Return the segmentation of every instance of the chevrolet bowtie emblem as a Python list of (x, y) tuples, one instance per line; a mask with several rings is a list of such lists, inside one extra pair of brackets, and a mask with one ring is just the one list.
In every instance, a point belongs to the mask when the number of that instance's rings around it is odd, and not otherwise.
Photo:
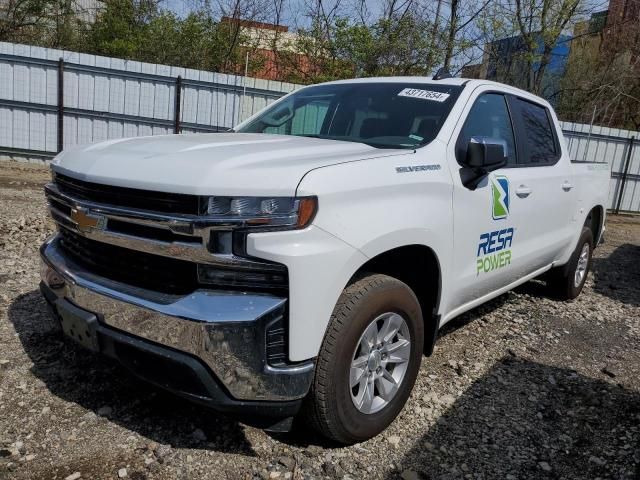
[(75, 223), (78, 229), (78, 230), (86, 232), (94, 229), (103, 230), (106, 225), (106, 219), (104, 216), (91, 214), (85, 209), (81, 207), (72, 207), (70, 217)]

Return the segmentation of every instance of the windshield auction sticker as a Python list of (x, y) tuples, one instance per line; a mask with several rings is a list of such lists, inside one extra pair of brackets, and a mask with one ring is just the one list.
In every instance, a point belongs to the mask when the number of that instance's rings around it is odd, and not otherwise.
[(412, 88), (406, 88), (398, 93), (398, 96), (428, 100), (440, 102), (444, 102), (449, 98), (450, 94), (446, 93)]

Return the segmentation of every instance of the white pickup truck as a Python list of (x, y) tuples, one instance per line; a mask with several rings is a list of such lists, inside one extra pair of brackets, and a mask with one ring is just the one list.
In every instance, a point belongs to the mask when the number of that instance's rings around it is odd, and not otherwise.
[(546, 101), (510, 86), (481, 80), (409, 78), (382, 78), (332, 82), (303, 88), (284, 97), (227, 133), (119, 139), (63, 151), (52, 163), (53, 179), (46, 187), (47, 201), (59, 231), (42, 246), (42, 291), (65, 333), (83, 345), (115, 358), (141, 378), (181, 395), (265, 428), (282, 431), (290, 427), (295, 416), (309, 422), (323, 434), (341, 443), (360, 442), (381, 432), (398, 415), (410, 394), (424, 354), (431, 355), (439, 328), (457, 316), (543, 273), (552, 294), (561, 299), (575, 299), (585, 284), (593, 250), (603, 235), (609, 179), (608, 165), (571, 162), (555, 113)]

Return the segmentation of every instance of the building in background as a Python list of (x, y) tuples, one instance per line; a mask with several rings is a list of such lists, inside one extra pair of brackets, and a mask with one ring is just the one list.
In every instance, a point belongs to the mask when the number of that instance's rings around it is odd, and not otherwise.
[[(527, 58), (528, 49), (522, 36), (514, 36), (494, 41), (486, 45), (482, 63), (463, 67), (461, 74), (464, 78), (486, 79), (508, 84), (521, 88), (526, 89), (529, 82), (528, 76), (532, 74)], [(569, 43), (571, 36), (561, 35), (551, 53), (551, 60), (546, 68), (542, 82), (542, 95), (553, 104), (559, 88), (560, 80), (564, 71), (569, 54)], [(541, 55), (544, 47), (541, 38), (538, 42), (538, 53)], [(538, 64), (534, 62), (533, 71), (537, 70)]]
[(461, 70), (461, 77), (465, 78), (474, 79), (482, 79), (486, 78), (486, 69), (484, 63), (480, 63), (478, 64), (474, 64), (463, 66)]
[(593, 13), (589, 19), (577, 23), (574, 29), (571, 44), (569, 62), (579, 61), (586, 55), (605, 55), (609, 52), (619, 50), (627, 44), (640, 43), (640, 0), (610, 0), (609, 9), (604, 11)]
[[(559, 90), (559, 83), (566, 68), (573, 62), (583, 61), (594, 56), (605, 55), (609, 52), (619, 50), (621, 45), (640, 44), (640, 0), (610, 0), (608, 10), (593, 13), (589, 19), (581, 21), (576, 24), (572, 35), (561, 35), (552, 52), (552, 59), (545, 72), (542, 95), (553, 103)], [(527, 50), (521, 35), (495, 41), (486, 46), (482, 63), (463, 67), (461, 75), (466, 78), (484, 78), (509, 84), (522, 88), (527, 86), (527, 77), (530, 73), (526, 60), (522, 54)], [(637, 56), (630, 55), (629, 61), (637, 61)], [(539, 53), (542, 53), (542, 42), (539, 42)]]
[[(287, 26), (226, 17), (222, 17), (221, 22), (238, 27), (241, 33), (243, 53), (249, 55), (249, 60), (252, 65), (258, 64), (258, 68), (252, 68), (250, 75), (257, 78), (269, 80), (282, 80), (288, 77), (291, 69), (295, 69), (304, 72), (312, 68), (312, 63), (307, 56), (298, 52), (296, 47), (299, 36), (294, 32), (290, 32)], [(236, 66), (235, 73), (244, 75), (245, 64)]]
[(569, 56), (567, 62), (567, 68), (572, 70), (575, 65), (581, 63), (588, 62), (592, 65), (597, 60), (601, 53), (601, 49), (603, 41), (603, 34), (608, 21), (608, 10), (604, 11), (593, 13), (589, 19), (578, 22), (574, 27), (573, 36), (569, 43), (570, 47)]
[(103, 0), (71, 0), (71, 7), (75, 13), (76, 17), (82, 22), (87, 23), (91, 23), (95, 22), (98, 13), (105, 8), (105, 4)]
[[(539, 62), (534, 62), (531, 68), (527, 59), (527, 55), (529, 50), (522, 36), (515, 36), (492, 42), (488, 47), (483, 61), (485, 72), (484, 78), (512, 85), (521, 88), (526, 89), (529, 84), (529, 76), (539, 69)], [(553, 103), (560, 87), (560, 80), (563, 74), (569, 54), (569, 43), (570, 37), (566, 35), (561, 35), (551, 52), (551, 59), (545, 70), (542, 82), (541, 96)], [(537, 54), (543, 54), (544, 45), (541, 38), (537, 42)]]
[(618, 50), (626, 45), (632, 44), (636, 45), (640, 43), (640, 0), (610, 0), (608, 12), (603, 30), (603, 50)]

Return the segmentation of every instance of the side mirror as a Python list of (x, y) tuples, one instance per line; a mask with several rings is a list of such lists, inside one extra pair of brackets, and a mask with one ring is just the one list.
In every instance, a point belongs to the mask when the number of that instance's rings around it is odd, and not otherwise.
[(507, 165), (508, 150), (506, 141), (499, 139), (487, 137), (472, 137), (468, 143), (465, 161), (465, 165), (470, 168), (479, 169), (489, 172)]
[(482, 179), (490, 172), (506, 166), (508, 158), (508, 147), (505, 140), (488, 137), (472, 137), (468, 143), (464, 159), (461, 163), (465, 166), (460, 170), (461, 180), (464, 186), (471, 190), (475, 190)]

